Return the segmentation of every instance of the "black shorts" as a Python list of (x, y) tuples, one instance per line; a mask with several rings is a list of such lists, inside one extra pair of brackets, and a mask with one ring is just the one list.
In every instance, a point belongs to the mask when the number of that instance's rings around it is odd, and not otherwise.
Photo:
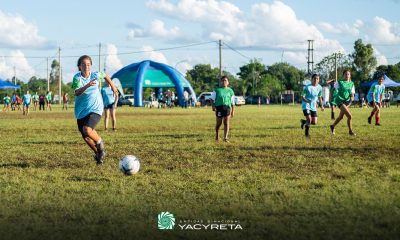
[(338, 106), (340, 109), (342, 105), (344, 105), (349, 106), (351, 102), (351, 100), (347, 101), (338, 105)]
[(112, 104), (106, 105), (105, 104), (104, 109), (109, 109), (113, 110), (115, 108), (115, 104), (113, 102)]
[(216, 106), (216, 117), (221, 118), (229, 116), (231, 113), (231, 108), (227, 106)]
[[(369, 106), (372, 107), (374, 107), (374, 101), (370, 101), (372, 102), (369, 102)], [(379, 103), (377, 102), (376, 103), (379, 107)]]
[(81, 133), (84, 138), (85, 136), (85, 135), (83, 131), (83, 127), (86, 126), (91, 128), (94, 129), (100, 120), (101, 119), (101, 115), (95, 113), (91, 113), (89, 114), (83, 118), (79, 119), (77, 119), (78, 129)]
[(304, 117), (305, 116), (309, 116), (310, 114), (312, 118), (317, 117), (317, 111), (305, 110), (303, 110)]
[(332, 102), (330, 102), (330, 106), (335, 106), (336, 108), (336, 104)]

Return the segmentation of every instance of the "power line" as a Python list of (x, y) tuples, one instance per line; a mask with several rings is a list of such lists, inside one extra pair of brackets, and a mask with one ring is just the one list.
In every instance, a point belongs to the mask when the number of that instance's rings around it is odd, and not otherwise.
[(224, 42), (223, 41), (223, 45), (227, 46), (228, 48), (237, 53), (243, 57), (249, 60), (253, 59), (252, 58), (245, 55), (240, 52), (227, 44)]

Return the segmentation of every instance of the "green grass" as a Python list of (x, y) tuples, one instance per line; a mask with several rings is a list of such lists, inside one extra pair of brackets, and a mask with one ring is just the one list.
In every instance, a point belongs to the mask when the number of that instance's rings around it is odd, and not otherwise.
[[(335, 136), (331, 136), (328, 127), (331, 122), (329, 111), (319, 112), (319, 124), (311, 128), (311, 139), (305, 139), (299, 125), (302, 112), (299, 106), (244, 106), (238, 108), (231, 127), (231, 142), (216, 144), (214, 140), (214, 115), (210, 108), (192, 109), (143, 109), (126, 107), (118, 109), (118, 132), (104, 131), (102, 121), (96, 128), (106, 143), (107, 157), (104, 166), (96, 166), (91, 152), (80, 137), (72, 111), (32, 112), (27, 118), (20, 112), (0, 113), (0, 239), (234, 239), (398, 239), (400, 235), (400, 130), (400, 108), (393, 107), (382, 110), (382, 127), (376, 127), (365, 123), (370, 109), (353, 108), (355, 137), (350, 137), (344, 120), (338, 125)], [(175, 214), (176, 220), (239, 220), (243, 231), (183, 231), (176, 227), (172, 230), (157, 230), (157, 215), (165, 210)], [(141, 170), (136, 176), (124, 176), (118, 169), (118, 162), (121, 157), (130, 153), (141, 159)]]

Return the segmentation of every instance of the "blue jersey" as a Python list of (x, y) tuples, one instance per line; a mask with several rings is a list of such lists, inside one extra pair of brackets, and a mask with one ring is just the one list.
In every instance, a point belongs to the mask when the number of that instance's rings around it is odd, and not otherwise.
[(115, 97), (114, 93), (111, 88), (112, 87), (106, 86), (102, 88), (101, 92), (104, 105), (104, 106), (108, 106), (108, 105), (116, 103), (115, 102)]
[(319, 84), (316, 86), (312, 86), (314, 85), (310, 84), (306, 86), (305, 86), (303, 90), (302, 96), (306, 99), (312, 102), (308, 103), (303, 100), (302, 103), (302, 109), (305, 110), (317, 111), (317, 102), (318, 98), (322, 96), (322, 88)]
[(30, 104), (31, 102), (31, 95), (29, 94), (25, 94), (23, 97), (23, 103), (26, 104)]
[(72, 89), (75, 90), (81, 88), (90, 82), (94, 80), (96, 81), (96, 85), (88, 87), (80, 96), (76, 96), (75, 103), (75, 108), (74, 110), (76, 119), (81, 119), (85, 117), (90, 113), (94, 113), (102, 115), (104, 106), (101, 94), (99, 90), (99, 81), (103, 80), (106, 74), (102, 72), (92, 72), (88, 78), (82, 76), (81, 72), (79, 72), (73, 76)]
[[(385, 89), (385, 85), (382, 83), (380, 86), (378, 83), (374, 83), (370, 88), (368, 93), (367, 96), (367, 100), (368, 102), (372, 102), (374, 101), (378, 103), (382, 102), (381, 101), (381, 98), (380, 98), (383, 93), (384, 95)], [(374, 100), (373, 97), (373, 93), (374, 95)]]

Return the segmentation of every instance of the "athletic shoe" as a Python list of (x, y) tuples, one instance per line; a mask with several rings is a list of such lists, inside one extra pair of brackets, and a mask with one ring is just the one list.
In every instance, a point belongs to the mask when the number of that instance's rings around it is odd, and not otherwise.
[(381, 124), (380, 123), (376, 123), (375, 126), (381, 126)]
[(97, 152), (96, 158), (97, 164), (102, 164), (104, 162), (105, 156), (104, 142), (102, 140), (100, 143), (96, 144)]
[(371, 122), (372, 118), (370, 117), (368, 117), (368, 123), (371, 124)]
[(229, 143), (229, 140), (228, 139), (224, 139), (224, 142)]
[(301, 129), (304, 129), (304, 125), (308, 122), (306, 120), (302, 119), (300, 120), (301, 124)]
[(332, 125), (330, 125), (330, 129), (332, 134), (335, 135), (335, 127)]
[(350, 129), (349, 133), (350, 134), (348, 135), (355, 136), (357, 135), (352, 131)]

